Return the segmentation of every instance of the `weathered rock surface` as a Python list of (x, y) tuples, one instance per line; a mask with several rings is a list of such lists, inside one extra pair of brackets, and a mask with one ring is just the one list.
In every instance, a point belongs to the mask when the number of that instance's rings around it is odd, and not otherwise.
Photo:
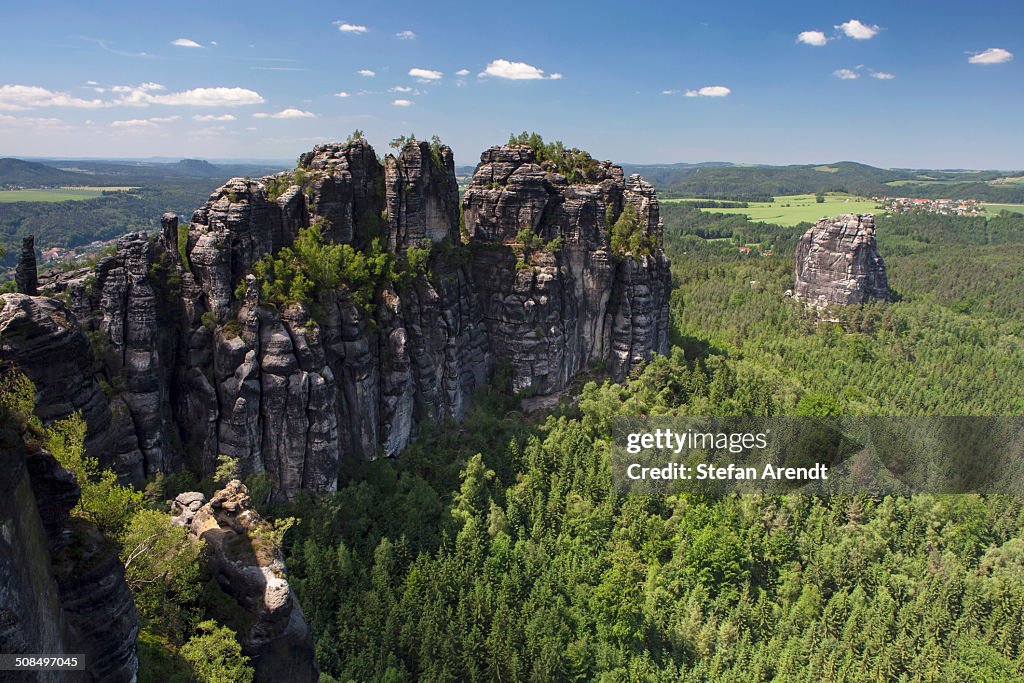
[(59, 466), (54, 457), (38, 445), (36, 438), (5, 417), (0, 427), (0, 653), (84, 655), (89, 668), (82, 672), (4, 673), (4, 681), (135, 681), (138, 665), (135, 645), (138, 629), (136, 612), (114, 544), (82, 519), (71, 519), (69, 513), (81, 494), (73, 475)]
[(0, 299), (0, 361), (6, 361), (23, 371), (34, 383), (37, 390), (36, 413), (44, 423), (60, 420), (79, 410), (88, 425), (86, 448), (107, 466), (112, 467), (126, 480), (142, 480), (143, 457), (138, 447), (138, 440), (128, 411), (117, 409), (124, 404), (115, 401), (114, 411), (103, 393), (96, 378), (93, 351), (76, 318), (60, 300), (19, 294), (4, 294)]
[[(50, 419), (82, 407), (95, 431), (106, 431), (105, 448), (124, 480), (135, 482), (188, 465), (204, 474), (213, 472), (219, 453), (238, 458), (243, 475), (266, 471), (276, 496), (290, 497), (300, 490), (320, 492), (336, 489), (340, 460), (396, 455), (413, 439), (421, 423), (461, 418), (499, 361), (512, 364), (514, 388), (548, 396), (563, 391), (576, 374), (594, 362), (621, 379), (653, 354), (668, 351), (669, 262), (661, 249), (661, 224), (655, 190), (638, 176), (626, 178), (618, 165), (594, 162), (571, 182), (526, 147), (495, 147), (485, 152), (460, 208), (452, 151), (444, 145), (413, 142), (381, 162), (365, 139), (318, 146), (300, 157), (297, 169), (256, 180), (235, 178), (216, 190), (194, 214), (180, 254), (177, 216), (165, 215), (156, 238), (134, 233), (119, 240), (115, 255), (101, 260), (93, 270), (48, 278), (44, 287), (63, 296), (94, 342), (111, 398), (105, 402), (91, 377), (92, 358), (82, 348), (45, 352), (63, 338), (59, 324), (33, 334), (50, 340), (41, 345), (16, 344), (19, 364), (31, 364)], [(344, 288), (317, 292), (314, 301), (276, 306), (260, 299), (260, 285), (250, 273), (256, 259), (292, 244), (302, 228), (316, 224), (326, 239), (366, 250), (376, 241), (407, 274), (394, 282), (378, 282), (372, 300), (359, 302)], [(636, 231), (644, 247), (612, 254), (608, 229), (629, 205), (636, 210)], [(59, 378), (76, 378), (69, 405)], [(526, 228), (540, 241), (524, 248), (518, 236)], [(460, 212), (470, 244), (460, 235)]]
[[(668, 349), (668, 291), (670, 287), (669, 263), (661, 249), (661, 223), (654, 189), (637, 176), (625, 181), (621, 168), (606, 162), (598, 165), (586, 182), (572, 183), (551, 168), (537, 163), (530, 147), (494, 147), (485, 152), (463, 199), (464, 220), (474, 244), (472, 273), (484, 313), (494, 356), (513, 364), (513, 389), (549, 394), (565, 390), (573, 376), (595, 361), (609, 363), (615, 377), (621, 379), (632, 367)], [(651, 255), (612, 253), (609, 239), (610, 223), (620, 215), (627, 201), (637, 209), (640, 231), (656, 245)], [(526, 229), (544, 246), (524, 249), (518, 235)]]
[(181, 493), (172, 504), (172, 523), (188, 528), (192, 536), (206, 540), (205, 564), (223, 591), (234, 599), (249, 616), (248, 629), (238, 634), (245, 654), (251, 657), (257, 682), (296, 681), (317, 681), (319, 676), (311, 636), (300, 606), (288, 583), (285, 564), (280, 552), (268, 537), (268, 526), (253, 507), (246, 487), (234, 479), (223, 489), (215, 493), (209, 502), (198, 492)]
[(876, 246), (874, 217), (870, 214), (846, 214), (831, 218), (821, 219), (801, 237), (796, 254), (794, 297), (820, 307), (830, 304), (846, 305), (863, 303), (872, 298), (890, 300), (890, 295), (885, 266)]
[(34, 235), (23, 237), (21, 250), (15, 273), (16, 290), (20, 293), (34, 296), (38, 294), (37, 262), (35, 257), (34, 242)]

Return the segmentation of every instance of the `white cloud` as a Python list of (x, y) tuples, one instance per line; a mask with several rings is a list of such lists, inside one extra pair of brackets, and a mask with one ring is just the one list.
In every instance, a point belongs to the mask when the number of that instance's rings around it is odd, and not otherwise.
[(890, 80), (895, 79), (895, 75), (891, 73), (885, 72), (871, 71), (871, 77), (876, 79), (883, 80)]
[[(511, 80), (536, 80), (545, 78), (543, 70), (524, 62), (516, 62), (503, 59), (497, 59), (490, 62), (485, 69), (477, 76), (484, 77), (491, 76)], [(557, 80), (562, 78), (561, 74), (552, 74), (549, 78)]]
[(822, 46), (824, 45), (829, 41), (823, 32), (815, 30), (802, 31), (797, 37), (798, 42), (813, 46)]
[(56, 128), (67, 129), (71, 128), (60, 119), (54, 118), (18, 117), (0, 114), (0, 127), (18, 127), (41, 128), (52, 129)]
[(89, 80), (85, 82), (87, 86), (98, 86), (99, 84), (97, 81), (93, 80)]
[(724, 86), (705, 86), (695, 90), (689, 90), (684, 94), (688, 97), (725, 97), (731, 93), (731, 89)]
[(834, 76), (842, 80), (853, 80), (859, 78), (859, 74), (855, 71), (850, 69), (842, 68), (843, 69), (838, 69), (833, 72)]
[(143, 128), (158, 128), (157, 124), (150, 120), (146, 119), (131, 119), (129, 120), (115, 120), (109, 125), (114, 128), (142, 129)]
[(367, 32), (368, 28), (363, 25), (354, 24), (338, 21), (340, 22), (336, 22), (339, 31), (349, 33), (362, 34)]
[(466, 76), (470, 74), (470, 71), (467, 69), (461, 69), (457, 71), (456, 70), (455, 75), (460, 76)]
[(0, 111), (11, 111), (45, 107), (98, 108), (105, 106), (104, 102), (98, 99), (88, 100), (75, 97), (63, 92), (53, 91), (41, 87), (12, 84), (0, 86)]
[(417, 37), (414, 31), (408, 30), (404, 30), (395, 34), (395, 38), (396, 37), (402, 40), (412, 40)]
[(856, 19), (851, 19), (834, 27), (840, 30), (848, 37), (858, 40), (865, 40), (873, 38), (880, 31), (880, 27), (876, 25), (868, 25)]
[(235, 121), (236, 117), (230, 114), (219, 115), (208, 114), (204, 115), (196, 115), (192, 117), (195, 121), (204, 122), (220, 122)]
[(559, 73), (555, 72), (557, 73), (552, 73), (549, 77), (550, 80), (560, 80), (563, 78), (563, 74)]
[(439, 80), (443, 77), (443, 73), (439, 71), (419, 68), (413, 68), (409, 70), (408, 75), (418, 79), (422, 82), (426, 82)]
[(1001, 48), (990, 48), (978, 53), (972, 53), (968, 60), (972, 64), (997, 64), (1009, 62), (1014, 58), (1013, 54), (1008, 50)]
[(404, 107), (409, 107), (413, 105), (413, 101), (406, 99), (396, 99), (391, 103), (395, 106)]
[(390, 87), (389, 92), (396, 93), (409, 93), (413, 91), (413, 88), (405, 86), (395, 86), (391, 88)]
[(336, 93), (335, 92), (335, 97), (344, 98), (350, 97), (350, 94), (346, 91), (340, 91)]
[(197, 42), (187, 38), (180, 38), (173, 40), (170, 44), (174, 46), (192, 48), (202, 48), (203, 46)]
[(151, 117), (150, 120), (155, 123), (164, 123), (177, 121), (181, 119), (181, 117), (177, 115), (171, 115), (173, 116), (159, 117)]
[(259, 104), (265, 102), (264, 98), (255, 91), (238, 87), (226, 87), (196, 88), (184, 91), (153, 95), (151, 91), (163, 87), (155, 88), (158, 84), (143, 84), (131, 90), (113, 104), (136, 106), (147, 106), (153, 104), (176, 106), (240, 106)]
[(679, 93), (679, 91), (678, 90), (674, 90), (668, 89), (670, 90), (665, 90), (661, 91), (662, 96), (663, 95), (674, 95)]
[(368, 69), (362, 69), (356, 72), (357, 74), (366, 77), (375, 77), (376, 73), (372, 70)]
[(259, 119), (315, 119), (316, 115), (311, 112), (305, 112), (295, 109), (294, 106), (289, 106), (288, 110), (283, 110), (275, 114), (254, 114), (253, 116)]

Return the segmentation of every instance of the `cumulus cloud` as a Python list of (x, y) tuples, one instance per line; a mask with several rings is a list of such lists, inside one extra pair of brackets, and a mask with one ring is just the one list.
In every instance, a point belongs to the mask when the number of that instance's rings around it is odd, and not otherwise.
[(439, 71), (420, 68), (411, 68), (408, 73), (408, 75), (418, 79), (422, 82), (426, 82), (439, 80), (443, 77), (443, 73)]
[(178, 38), (174, 40), (169, 43), (174, 46), (192, 48), (202, 48), (203, 46), (197, 42), (193, 40), (186, 38)]
[(402, 107), (409, 107), (413, 105), (413, 101), (406, 99), (396, 99), (391, 103), (395, 106)]
[(131, 119), (129, 120), (115, 120), (109, 125), (114, 128), (142, 129), (143, 128), (158, 128), (157, 124), (150, 120), (146, 119)]
[(815, 30), (810, 30), (808, 31), (804, 31), (798, 34), (797, 39), (798, 42), (813, 46), (824, 46), (829, 41), (823, 32)]
[(834, 76), (842, 80), (853, 80), (859, 78), (859, 74), (854, 70), (843, 68), (842, 69), (838, 69), (833, 72)]
[(350, 93), (346, 91), (340, 91), (334, 94), (335, 97), (344, 98), (350, 97)]
[(65, 92), (53, 91), (41, 87), (12, 84), (0, 86), (0, 111), (11, 111), (47, 107), (98, 108), (105, 106), (104, 101), (97, 99), (88, 100), (74, 97)]
[(181, 119), (181, 117), (177, 115), (171, 115), (173, 116), (157, 117), (151, 117), (149, 120), (156, 123), (164, 123), (177, 121)]
[(218, 115), (209, 114), (205, 115), (196, 115), (192, 117), (195, 121), (202, 122), (220, 122), (235, 121), (236, 117), (230, 114)]
[(989, 48), (981, 52), (971, 54), (968, 60), (970, 64), (997, 64), (1009, 62), (1013, 59), (1013, 54), (1008, 50), (1001, 48)]
[(60, 119), (47, 117), (43, 118), (37, 117), (18, 117), (0, 114), (0, 127), (6, 128), (17, 127), (35, 128), (58, 129), (70, 129), (71, 127), (67, 125)]
[(391, 88), (390, 87), (389, 92), (396, 93), (409, 93), (413, 91), (413, 88), (405, 86), (395, 86)]
[(686, 91), (685, 95), (688, 97), (725, 97), (731, 93), (731, 89), (724, 86), (705, 86), (698, 89)]
[(885, 72), (873, 71), (871, 73), (871, 77), (876, 79), (883, 80), (890, 80), (895, 79), (895, 75), (891, 73)]
[(112, 103), (117, 105), (144, 106), (155, 104), (175, 106), (197, 106), (201, 107), (212, 106), (244, 106), (265, 103), (264, 98), (257, 92), (245, 88), (233, 87), (196, 88), (188, 90), (155, 95), (153, 91), (164, 89), (158, 84), (149, 83), (132, 88), (127, 92), (114, 88), (114, 92), (125, 92), (123, 96)]
[(288, 108), (275, 113), (259, 112), (252, 114), (256, 118), (290, 119), (313, 118), (317, 116), (313, 113), (295, 108)]
[(362, 69), (356, 72), (357, 74), (366, 77), (375, 77), (376, 73), (372, 70), (368, 69)]
[(672, 95), (679, 94), (679, 90), (674, 90), (668, 89), (666, 90), (662, 90), (661, 93), (663, 95)]
[(367, 32), (368, 28), (363, 25), (354, 24), (342, 21), (335, 22), (339, 31), (347, 33), (362, 34)]
[(455, 75), (460, 76), (466, 76), (470, 74), (470, 71), (467, 69), (461, 69), (457, 71), (456, 70)]
[(858, 40), (865, 40), (870, 39), (877, 35), (880, 30), (879, 26), (866, 24), (856, 19), (851, 19), (834, 27), (841, 31), (848, 37)]
[(395, 34), (395, 37), (402, 40), (412, 40), (416, 38), (416, 33), (410, 30), (404, 30)]
[(561, 74), (556, 73), (546, 78), (544, 70), (524, 62), (518, 62), (501, 59), (497, 59), (490, 62), (482, 73), (478, 73), (479, 78), (490, 76), (510, 80), (535, 80), (548, 78), (556, 80), (562, 78)]
[(563, 78), (563, 74), (559, 73), (555, 72), (557, 73), (552, 73), (549, 77), (550, 80), (560, 80)]

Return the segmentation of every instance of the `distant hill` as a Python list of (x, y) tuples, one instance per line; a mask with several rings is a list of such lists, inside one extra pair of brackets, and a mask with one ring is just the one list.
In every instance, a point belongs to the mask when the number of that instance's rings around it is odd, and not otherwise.
[(170, 166), (170, 170), (191, 176), (200, 177), (214, 177), (220, 175), (222, 172), (218, 167), (205, 160), (197, 159), (184, 159)]
[(757, 199), (771, 196), (828, 192), (844, 192), (866, 196), (879, 195), (929, 197), (974, 198), (987, 201), (1017, 203), (1024, 202), (1024, 183), (1000, 181), (1007, 177), (1020, 176), (1021, 172), (884, 169), (854, 162), (844, 161), (827, 164), (778, 166), (756, 165), (624, 165), (626, 173), (640, 173), (649, 179), (661, 193), (670, 196), (701, 197), (727, 199)]
[(1, 158), (0, 163), (0, 187), (9, 186), (19, 186), (36, 187), (46, 185), (84, 185), (90, 182), (88, 177), (82, 174), (66, 171), (41, 163), (27, 161), (15, 158)]

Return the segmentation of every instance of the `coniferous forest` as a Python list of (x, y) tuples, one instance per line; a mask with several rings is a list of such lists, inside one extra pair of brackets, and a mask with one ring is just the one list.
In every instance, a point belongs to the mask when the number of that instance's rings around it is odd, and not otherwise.
[[(487, 390), (465, 422), (424, 433), (398, 460), (369, 463), (344, 472), (338, 493), (281, 506), (271, 512), (301, 520), (284, 539), (290, 576), (314, 633), (323, 680), (663, 681), (1013, 681), (1024, 675), (1024, 506), (1018, 498), (922, 495), (913, 497), (621, 496), (612, 487), (608, 458), (613, 415), (897, 415), (1018, 414), (1024, 407), (1024, 356), (1014, 246), (1024, 241), (1024, 223), (1008, 215), (982, 222), (922, 215), (879, 220), (879, 239), (897, 301), (848, 307), (827, 322), (781, 295), (792, 283), (792, 245), (806, 227), (780, 228), (678, 206), (666, 210), (666, 242), (674, 267), (673, 352), (652, 361), (624, 385), (591, 380), (549, 415), (526, 415), (498, 383)], [(697, 236), (708, 229), (735, 232), (774, 255), (739, 254), (733, 242)]]

